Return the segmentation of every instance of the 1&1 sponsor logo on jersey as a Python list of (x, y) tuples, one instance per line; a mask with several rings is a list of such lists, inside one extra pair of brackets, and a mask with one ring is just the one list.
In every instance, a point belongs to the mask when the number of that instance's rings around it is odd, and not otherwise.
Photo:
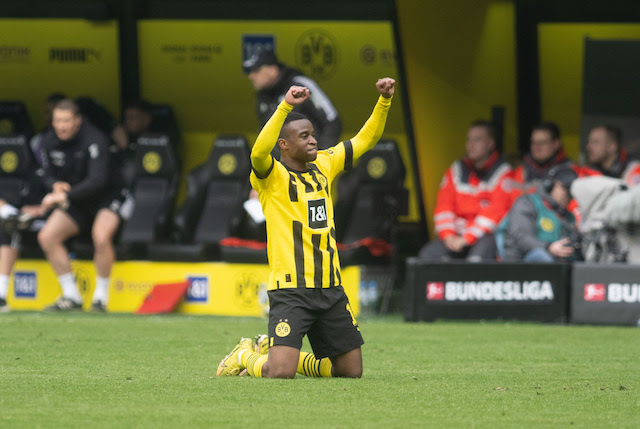
[(33, 299), (36, 298), (37, 286), (37, 278), (35, 272), (21, 272), (17, 271), (14, 275), (14, 294), (15, 298), (29, 298)]
[(208, 277), (200, 276), (188, 276), (187, 279), (189, 283), (189, 287), (187, 291), (186, 300), (188, 302), (208, 302)]

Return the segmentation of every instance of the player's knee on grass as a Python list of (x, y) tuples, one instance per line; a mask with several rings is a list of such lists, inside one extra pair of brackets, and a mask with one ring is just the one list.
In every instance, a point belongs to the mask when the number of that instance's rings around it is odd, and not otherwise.
[(294, 378), (297, 370), (299, 355), (300, 353), (298, 349), (286, 346), (274, 346), (269, 349), (268, 359), (263, 368), (263, 372), (262, 373), (264, 378)]
[(331, 357), (332, 367), (332, 373), (333, 377), (360, 378), (363, 372), (361, 349), (359, 347), (355, 349), (337, 356)]

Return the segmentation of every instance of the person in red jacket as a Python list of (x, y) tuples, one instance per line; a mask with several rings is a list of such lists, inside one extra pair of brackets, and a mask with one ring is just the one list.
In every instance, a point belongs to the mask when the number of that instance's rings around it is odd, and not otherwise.
[(586, 149), (589, 168), (606, 176), (622, 179), (627, 186), (633, 186), (640, 183), (640, 162), (636, 160), (630, 160), (625, 149), (622, 146), (622, 131), (617, 127), (610, 125), (599, 125), (594, 127), (590, 130)]
[(445, 174), (438, 193), (436, 207), (434, 213), (435, 228), (438, 238), (429, 242), (420, 250), (418, 258), (425, 260), (465, 259), (475, 262), (486, 260), (495, 260), (497, 255), (496, 244), (492, 233), (511, 205), (512, 179), (512, 170), (501, 158), (495, 146), (495, 128), (489, 121), (474, 121), (467, 132), (466, 155), (463, 159), (454, 162)]

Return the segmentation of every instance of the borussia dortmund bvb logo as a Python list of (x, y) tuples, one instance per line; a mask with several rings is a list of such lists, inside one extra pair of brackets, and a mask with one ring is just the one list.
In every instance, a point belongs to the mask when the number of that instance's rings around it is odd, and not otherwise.
[(15, 152), (11, 151), (6, 151), (0, 158), (0, 168), (6, 173), (12, 173), (17, 169), (18, 165), (18, 157)]
[(235, 301), (240, 307), (247, 308), (255, 308), (258, 304), (258, 295), (261, 285), (261, 277), (254, 273), (249, 272), (245, 272), (235, 278)]
[(370, 159), (367, 165), (367, 171), (370, 177), (377, 179), (381, 178), (385, 173), (387, 169), (386, 161), (381, 157), (375, 157)]
[(548, 232), (552, 232), (554, 229), (554, 225), (551, 219), (544, 217), (540, 219), (540, 225), (543, 231)]
[(77, 285), (79, 291), (85, 301), (91, 299), (93, 290), (92, 291), (90, 277), (88, 273), (81, 269), (76, 269), (74, 273), (75, 274), (75, 278)]
[(305, 74), (317, 79), (326, 79), (332, 76), (335, 72), (337, 68), (337, 56), (338, 52), (337, 43), (332, 35), (324, 30), (312, 29), (302, 34), (298, 40), (296, 46), (296, 64)]
[(159, 154), (154, 151), (150, 151), (144, 155), (142, 162), (144, 170), (149, 174), (153, 174), (157, 173), (160, 169), (162, 165), (162, 160)]
[(228, 153), (221, 156), (218, 161), (218, 168), (223, 175), (229, 175), (233, 173), (236, 169), (237, 165), (237, 161), (235, 156)]
[(288, 322), (288, 319), (280, 319), (279, 323), (276, 326), (275, 331), (276, 335), (280, 337), (284, 337), (288, 336), (291, 332), (291, 330), (290, 325), (286, 322)]

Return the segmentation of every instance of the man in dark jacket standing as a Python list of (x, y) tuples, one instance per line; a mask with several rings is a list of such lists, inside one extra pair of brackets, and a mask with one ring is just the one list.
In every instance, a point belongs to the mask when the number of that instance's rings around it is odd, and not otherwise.
[(517, 199), (506, 217), (506, 230), (504, 238), (504, 261), (542, 262), (553, 262), (571, 260), (576, 258), (575, 242), (577, 231), (573, 214), (566, 209), (571, 199), (569, 190), (572, 182), (578, 177), (571, 165), (558, 165), (550, 170), (547, 177), (539, 184), (536, 193), (526, 194)]
[(340, 136), (342, 129), (342, 124), (337, 111), (330, 99), (322, 90), (315, 81), (303, 75), (301, 71), (289, 67), (279, 62), (273, 51), (265, 50), (243, 62), (245, 68), (249, 70), (249, 79), (257, 92), (256, 97), (256, 108), (260, 129), (265, 125), (285, 96), (290, 87), (295, 85), (309, 88), (310, 98), (308, 102), (297, 106), (294, 110), (306, 116), (313, 125), (316, 133), (315, 137), (318, 142), (318, 150), (326, 149), (340, 142)]

